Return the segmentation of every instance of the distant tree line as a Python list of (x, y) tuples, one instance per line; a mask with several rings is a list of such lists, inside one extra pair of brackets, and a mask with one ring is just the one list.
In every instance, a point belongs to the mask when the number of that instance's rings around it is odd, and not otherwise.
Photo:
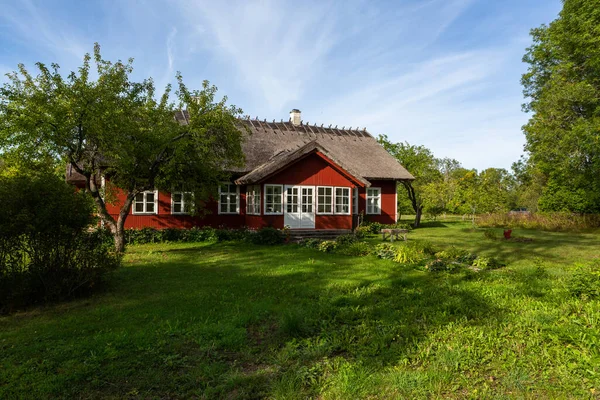
[(412, 182), (404, 182), (400, 189), (399, 208), (400, 213), (410, 212), (416, 214), (415, 225), (418, 226), (423, 212), (434, 216), (443, 212), (466, 214), (501, 212), (521, 206), (532, 211), (558, 211), (582, 214), (600, 213), (600, 28), (600, 8), (597, 0), (564, 0), (563, 9), (556, 20), (531, 31), (533, 41), (522, 60), (530, 66), (522, 79), (526, 101), (523, 107), (525, 112), (531, 113), (531, 118), (523, 128), (526, 139), (525, 156), (513, 164), (510, 172), (504, 169), (491, 168), (481, 171), (464, 169), (457, 160), (436, 158), (428, 148), (407, 143), (391, 143), (385, 135), (379, 138), (380, 143), (417, 178)]
[(482, 171), (464, 168), (457, 160), (446, 158), (436, 158), (430, 150), (423, 146), (413, 145), (406, 142), (402, 143), (391, 143), (387, 136), (380, 136), (379, 141), (389, 153), (396, 158), (415, 176), (415, 180), (411, 182), (403, 182), (398, 189), (399, 197), (398, 205), (400, 214), (415, 214), (415, 227), (419, 226), (422, 215), (426, 214), (434, 218), (443, 213), (476, 215), (475, 214), (507, 211), (517, 207), (532, 207), (526, 196), (522, 196), (521, 182), (516, 174), (500, 168), (489, 168)]

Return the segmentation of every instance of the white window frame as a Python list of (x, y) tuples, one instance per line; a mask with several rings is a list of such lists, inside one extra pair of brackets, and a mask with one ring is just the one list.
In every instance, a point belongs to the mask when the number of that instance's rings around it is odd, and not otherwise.
[[(381, 200), (381, 188), (377, 187), (371, 187), (366, 189), (366, 214), (371, 215), (381, 215), (381, 207), (382, 209)], [(374, 198), (377, 198), (378, 202), (377, 200), (378, 205), (377, 210), (373, 210), (373, 208), (371, 205), (369, 200)], [(377, 194), (376, 195), (370, 194), (371, 191), (371, 193), (376, 190)]]
[[(219, 185), (218, 208), (218, 215), (232, 215), (239, 214), (240, 196), (240, 190), (239, 186), (235, 185), (234, 183), (228, 182), (224, 182)], [(221, 211), (221, 195), (226, 193), (228, 197), (235, 193), (236, 199), (235, 207), (235, 211), (228, 211), (225, 212)], [(235, 186), (236, 190), (235, 192), (227, 191), (229, 192), (222, 192), (222, 185)], [(229, 200), (227, 205), (230, 205)], [(228, 209), (229, 210), (229, 206)]]
[[(335, 187), (331, 186), (317, 186), (316, 195), (315, 200), (316, 198), (316, 209), (315, 211), (317, 215), (333, 215), (334, 213)], [(331, 211), (327, 212), (328, 211), (321, 212), (319, 211), (319, 207), (322, 203), (320, 201), (320, 197), (319, 190), (321, 189), (331, 189), (331, 200), (329, 204), (330, 208), (331, 206)], [(324, 194), (323, 196), (324, 198), (328, 195)], [(324, 204), (322, 205), (327, 205), (327, 203), (323, 203)]]
[[(351, 215), (351, 188), (349, 187), (336, 187), (335, 186), (333, 196), (334, 194), (334, 209), (333, 207), (334, 214), (339, 215)], [(338, 193), (337, 195), (338, 190), (346, 191), (347, 195), (346, 196), (342, 195), (341, 197), (346, 197), (348, 202), (344, 205), (342, 201), (341, 207), (347, 205), (347, 211), (342, 211), (338, 212), (337, 207), (338, 209)]]
[(352, 211), (353, 215), (358, 215), (358, 203), (359, 195), (358, 188), (353, 188), (352, 193)]
[[(246, 215), (260, 215), (261, 205), (261, 197), (262, 199), (260, 185), (248, 185), (246, 191)], [(249, 208), (252, 207), (252, 209)]]
[[(263, 200), (264, 206), (264, 215), (283, 215), (284, 207), (284, 186), (281, 184), (265, 184), (264, 187), (264, 202)], [(280, 201), (279, 203), (281, 207), (281, 212), (273, 211), (268, 211), (267, 207), (270, 205), (267, 202), (267, 194), (268, 188), (273, 188), (277, 186), (280, 190)], [(277, 204), (276, 202), (271, 204)], [(276, 194), (271, 194), (274, 196)]]
[[(171, 215), (190, 215), (192, 210), (193, 204), (192, 198), (193, 194), (189, 192), (176, 191), (171, 193)], [(177, 212), (175, 210), (175, 204), (174, 195), (181, 194), (181, 202), (182, 210), (185, 210), (186, 203), (188, 203), (188, 207), (189, 211), (185, 211)], [(186, 202), (186, 195), (190, 199)]]
[[(158, 215), (158, 189), (153, 191), (144, 191), (136, 194), (131, 205), (132, 209), (132, 214), (137, 215)], [(150, 193), (154, 194), (154, 211), (147, 211), (147, 203), (148, 205), (147, 196)], [(143, 195), (143, 211), (136, 211), (136, 203), (137, 205), (136, 197), (141, 194)]]

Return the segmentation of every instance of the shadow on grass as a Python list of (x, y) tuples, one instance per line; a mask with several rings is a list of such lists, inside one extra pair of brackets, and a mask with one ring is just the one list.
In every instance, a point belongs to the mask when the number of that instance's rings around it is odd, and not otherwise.
[[(428, 335), (450, 323), (482, 324), (502, 320), (502, 311), (492, 306), (476, 293), (451, 284), (443, 277), (425, 273), (373, 258), (357, 258), (321, 253), (295, 246), (263, 247), (224, 243), (182, 248), (167, 248), (153, 252), (157, 262), (130, 266), (124, 269), (116, 290), (118, 298), (104, 306), (118, 311), (124, 319), (110, 318), (102, 323), (118, 330), (133, 328), (154, 332), (157, 337), (148, 341), (150, 345), (164, 335), (191, 343), (188, 347), (203, 357), (188, 358), (184, 367), (163, 371), (166, 377), (193, 369), (205, 371), (195, 378), (211, 382), (201, 394), (210, 396), (262, 397), (270, 393), (270, 382), (290, 373), (299, 374), (306, 368), (320, 368), (324, 360), (339, 357), (357, 362), (374, 372), (410, 356)], [(151, 394), (162, 396), (194, 386), (175, 378), (179, 385), (177, 389), (165, 381), (165, 387)], [(122, 388), (113, 395), (125, 393), (129, 382), (144, 382), (145, 371), (131, 370)], [(171, 321), (170, 325), (155, 326), (158, 321)], [(157, 387), (147, 380), (146, 387)], [(89, 316), (86, 324), (96, 316)], [(97, 374), (107, 375), (98, 369)]]
[[(311, 395), (306, 374), (324, 374), (330, 359), (341, 359), (359, 363), (369, 371), (376, 372), (409, 357), (428, 336), (451, 323), (484, 324), (494, 323), (503, 319), (503, 311), (492, 306), (476, 292), (461, 288), (443, 277), (403, 268), (396, 264), (369, 257), (357, 258), (322, 253), (294, 246), (264, 247), (225, 243), (220, 244), (140, 246), (131, 248), (128, 265), (118, 272), (112, 292), (96, 299), (96, 303), (65, 313), (59, 311), (45, 315), (42, 321), (14, 319), (13, 328), (24, 338), (35, 336), (46, 338), (40, 342), (14, 343), (5, 349), (5, 370), (14, 370), (15, 376), (27, 375), (25, 380), (10, 380), (5, 393), (17, 395), (26, 393), (40, 397), (86, 393), (90, 396), (129, 396), (150, 397), (263, 398), (272, 395), (274, 384), (289, 376), (298, 378), (290, 391), (299, 390)], [(37, 382), (32, 385), (19, 386), (19, 382)]]

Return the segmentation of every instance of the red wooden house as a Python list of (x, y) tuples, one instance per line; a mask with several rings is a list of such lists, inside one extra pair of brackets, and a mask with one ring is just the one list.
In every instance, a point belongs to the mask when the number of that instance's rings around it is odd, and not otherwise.
[[(394, 223), (397, 219), (397, 181), (414, 179), (410, 173), (382, 148), (366, 130), (325, 127), (303, 124), (299, 110), (292, 110), (289, 122), (269, 122), (249, 119), (240, 121), (249, 128), (250, 134), (244, 136), (243, 148), (246, 160), (245, 165), (241, 170), (233, 171), (233, 181), (220, 185), (218, 199), (208, 204), (209, 214), (201, 218), (189, 215), (185, 194), (180, 192), (168, 193), (153, 191), (138, 193), (126, 222), (125, 228), (155, 227), (160, 228), (186, 228), (194, 226), (214, 226), (259, 228), (269, 226), (277, 228), (288, 226), (292, 229), (323, 229), (350, 230), (355, 226), (359, 214), (364, 214), (366, 219), (386, 224)], [(116, 217), (120, 207), (118, 198), (116, 203), (108, 206), (108, 211)], [(68, 180), (77, 184), (78, 173), (68, 170)], [(185, 124), (185, 111), (175, 116)]]

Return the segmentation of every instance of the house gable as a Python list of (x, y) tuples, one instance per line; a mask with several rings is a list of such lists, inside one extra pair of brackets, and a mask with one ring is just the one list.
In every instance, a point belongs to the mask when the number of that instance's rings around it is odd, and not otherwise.
[(298, 160), (290, 164), (273, 174), (263, 179), (260, 183), (271, 184), (298, 185), (325, 186), (334, 186), (355, 187), (361, 184), (352, 179), (338, 167), (333, 163), (328, 160), (319, 152), (313, 152)]

